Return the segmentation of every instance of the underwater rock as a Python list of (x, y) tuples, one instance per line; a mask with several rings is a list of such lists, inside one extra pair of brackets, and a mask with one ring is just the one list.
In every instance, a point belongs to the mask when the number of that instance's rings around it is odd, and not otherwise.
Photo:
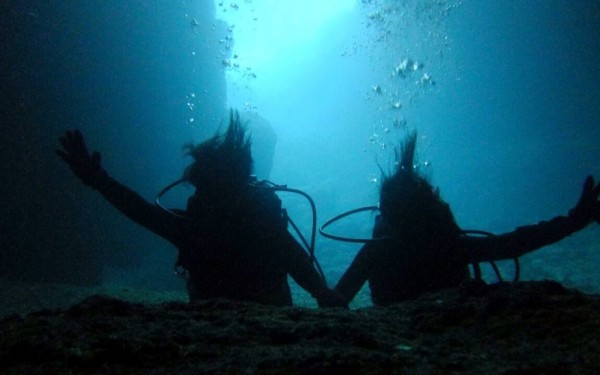
[(386, 308), (364, 308), (356, 310), (276, 307), (217, 299), (194, 303), (172, 302), (157, 304), (132, 303), (106, 296), (92, 296), (67, 309), (42, 311), (23, 316), (14, 315), (0, 320), (0, 361), (5, 371), (15, 373), (67, 372), (72, 373), (308, 373), (436, 373), (459, 372), (469, 374), (496, 373), (597, 373), (600, 369), (597, 359), (597, 339), (600, 333), (600, 296), (583, 294), (554, 282), (525, 282), (514, 285), (506, 283), (489, 285), (474, 282), (457, 289), (446, 290)]

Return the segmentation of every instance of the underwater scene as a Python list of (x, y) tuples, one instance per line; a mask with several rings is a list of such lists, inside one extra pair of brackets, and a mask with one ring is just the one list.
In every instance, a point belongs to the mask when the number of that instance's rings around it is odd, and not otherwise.
[[(594, 373), (594, 336), (600, 329), (595, 317), (600, 309), (600, 184), (600, 3), (594, 0), (401, 0), (103, 0), (75, 1), (7, 0), (0, 3), (0, 123), (2, 216), (0, 222), (0, 357), (10, 373), (49, 372), (268, 373), (520, 373)], [(515, 334), (522, 326), (536, 326), (530, 342)], [(191, 327), (184, 338), (170, 333), (183, 325)], [(543, 341), (549, 351), (530, 354)], [(24, 352), (42, 356), (34, 363)]]

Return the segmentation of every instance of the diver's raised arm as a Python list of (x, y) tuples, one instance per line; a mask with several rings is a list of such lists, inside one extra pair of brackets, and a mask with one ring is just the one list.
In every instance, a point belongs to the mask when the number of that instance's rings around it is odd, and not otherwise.
[(559, 216), (548, 221), (544, 221), (534, 225), (519, 227), (515, 231), (492, 237), (465, 238), (465, 246), (469, 260), (475, 262), (516, 258), (537, 249), (554, 243), (584, 228), (594, 221), (600, 222), (600, 203), (598, 199), (600, 192), (600, 184), (595, 184), (593, 176), (588, 176), (585, 181), (579, 201), (569, 212), (567, 216)]
[(112, 178), (108, 174), (101, 166), (101, 154), (97, 152), (89, 153), (82, 133), (78, 130), (67, 131), (59, 139), (62, 149), (56, 150), (56, 154), (65, 161), (73, 173), (85, 184), (95, 190), (99, 191), (107, 201), (129, 218), (134, 221), (177, 245), (179, 235), (177, 221), (181, 219), (167, 213), (144, 199), (136, 192)]
[(101, 165), (101, 154), (98, 152), (94, 152), (90, 155), (82, 134), (79, 130), (73, 130), (71, 131), (66, 131), (63, 136), (59, 137), (59, 141), (64, 149), (57, 149), (55, 153), (65, 161), (75, 176), (79, 178), (83, 183), (97, 190), (98, 186), (106, 176), (106, 172)]

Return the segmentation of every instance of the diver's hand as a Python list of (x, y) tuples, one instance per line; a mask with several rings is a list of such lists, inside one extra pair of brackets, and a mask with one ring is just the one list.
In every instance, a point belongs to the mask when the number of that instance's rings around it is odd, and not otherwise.
[(332, 307), (338, 307), (349, 308), (343, 297), (340, 293), (332, 289), (326, 288), (315, 295), (315, 297), (317, 300), (319, 307), (323, 308)]
[(101, 180), (106, 174), (101, 165), (101, 154), (95, 151), (92, 155), (88, 152), (82, 133), (76, 129), (72, 131), (67, 131), (58, 139), (63, 149), (57, 149), (56, 154), (64, 160), (69, 166), (73, 173), (87, 185), (93, 188), (97, 188)]
[(600, 203), (598, 200), (600, 193), (600, 184), (595, 184), (594, 178), (591, 175), (586, 178), (578, 204), (569, 212), (569, 217), (572, 221), (576, 230), (582, 229), (594, 220), (599, 221), (600, 217)]

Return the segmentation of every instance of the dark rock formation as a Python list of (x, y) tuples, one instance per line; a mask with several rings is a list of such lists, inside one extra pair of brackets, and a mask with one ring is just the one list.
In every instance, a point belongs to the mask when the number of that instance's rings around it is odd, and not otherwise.
[(8, 373), (296, 373), (304, 374), (337, 373), (395, 373), (428, 374), (442, 373), (491, 374), (598, 373), (600, 366), (597, 359), (600, 330), (600, 297), (566, 289), (554, 282), (529, 282), (516, 285), (500, 284), (491, 286), (470, 284), (458, 290), (448, 290), (390, 307), (353, 310), (332, 309), (280, 308), (222, 300), (210, 300), (192, 305), (178, 302), (147, 305), (101, 296), (92, 296), (66, 310), (36, 312), (24, 317), (14, 315), (0, 320), (0, 363)]

